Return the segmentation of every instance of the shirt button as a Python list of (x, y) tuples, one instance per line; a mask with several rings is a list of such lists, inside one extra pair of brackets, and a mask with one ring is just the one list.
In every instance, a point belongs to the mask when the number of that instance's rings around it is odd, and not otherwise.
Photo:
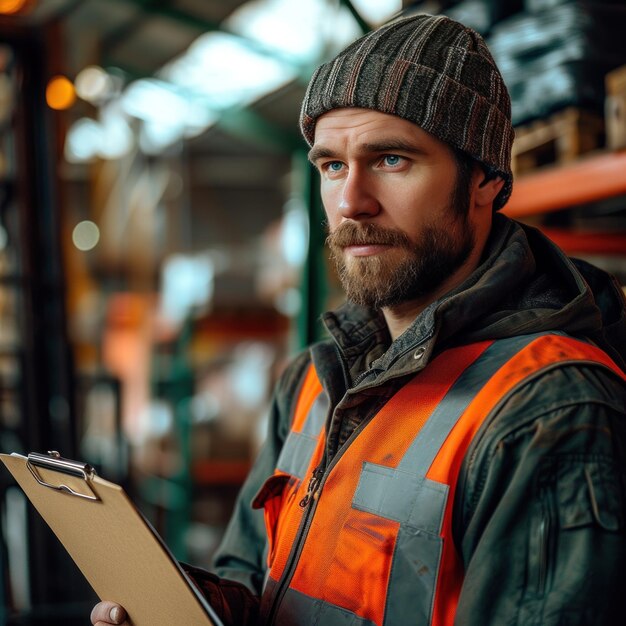
[(416, 361), (422, 358), (426, 351), (426, 347), (420, 347), (414, 352), (413, 357)]

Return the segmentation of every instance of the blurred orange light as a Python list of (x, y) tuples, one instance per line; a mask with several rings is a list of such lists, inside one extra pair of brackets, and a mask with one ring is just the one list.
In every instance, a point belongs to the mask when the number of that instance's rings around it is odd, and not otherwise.
[(73, 105), (76, 99), (76, 95), (74, 86), (70, 80), (64, 76), (55, 76), (49, 80), (46, 90), (46, 99), (48, 106), (56, 110), (63, 110), (67, 109)]
[(29, 0), (0, 0), (0, 14), (12, 14), (16, 13), (20, 11), (24, 8), (28, 1)]

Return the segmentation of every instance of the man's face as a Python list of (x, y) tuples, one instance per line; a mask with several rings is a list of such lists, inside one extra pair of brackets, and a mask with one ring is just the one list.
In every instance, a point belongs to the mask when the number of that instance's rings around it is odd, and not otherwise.
[[(316, 125), (315, 142), (309, 156), (320, 172), (322, 200), (327, 214), (329, 234), (328, 243), (348, 298), (355, 302), (377, 308), (392, 307), (406, 302), (423, 300), (438, 295), (442, 287), (466, 262), (474, 246), (474, 230), (467, 216), (469, 196), (455, 193), (457, 174), (455, 157), (448, 146), (414, 124), (397, 117), (366, 109), (335, 109), (321, 116)], [(458, 207), (459, 195), (466, 206)]]

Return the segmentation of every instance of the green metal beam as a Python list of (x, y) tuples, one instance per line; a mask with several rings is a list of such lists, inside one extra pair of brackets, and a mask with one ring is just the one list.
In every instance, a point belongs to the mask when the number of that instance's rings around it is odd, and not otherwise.
[(320, 318), (321, 314), (327, 309), (329, 288), (326, 270), (325, 249), (325, 231), (323, 225), (325, 218), (319, 190), (320, 179), (316, 169), (308, 162), (307, 155), (304, 150), (300, 150), (294, 154), (294, 167), (301, 171), (304, 182), (304, 198), (307, 208), (309, 223), (309, 244), (306, 261), (302, 273), (302, 279), (300, 287), (301, 297), (301, 307), (297, 322), (297, 338), (299, 347), (302, 348), (323, 338), (326, 332)]
[(363, 34), (367, 33), (372, 30), (371, 25), (363, 18), (359, 12), (354, 6), (351, 0), (340, 0), (340, 4), (344, 5), (348, 10), (351, 14), (361, 29)]

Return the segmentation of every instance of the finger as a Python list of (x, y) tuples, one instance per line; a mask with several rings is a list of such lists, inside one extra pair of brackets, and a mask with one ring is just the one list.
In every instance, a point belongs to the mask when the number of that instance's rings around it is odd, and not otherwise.
[(125, 623), (126, 615), (126, 611), (119, 605), (110, 601), (104, 601), (95, 605), (91, 613), (91, 621), (94, 626), (105, 626), (109, 624), (119, 625), (120, 626)]

